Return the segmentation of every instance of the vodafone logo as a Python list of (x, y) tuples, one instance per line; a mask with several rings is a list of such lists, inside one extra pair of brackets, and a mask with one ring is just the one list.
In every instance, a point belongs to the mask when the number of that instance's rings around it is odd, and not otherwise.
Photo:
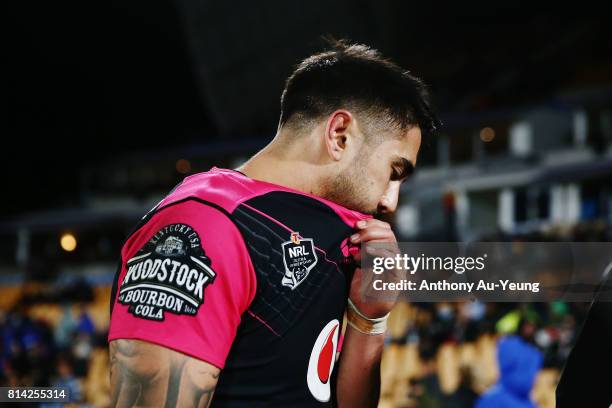
[(309, 362), (307, 374), (307, 382), (309, 390), (316, 399), (321, 402), (326, 402), (330, 400), (331, 393), (330, 380), (334, 365), (340, 328), (338, 319), (334, 319), (325, 326), (318, 336), (312, 350)]

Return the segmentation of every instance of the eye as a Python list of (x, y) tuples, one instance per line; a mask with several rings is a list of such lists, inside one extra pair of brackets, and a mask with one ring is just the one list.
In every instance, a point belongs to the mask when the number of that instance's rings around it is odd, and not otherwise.
[(404, 181), (412, 175), (414, 171), (414, 167), (412, 163), (407, 160), (403, 158), (401, 158), (391, 163), (391, 168), (390, 181)]
[(390, 180), (395, 181), (402, 180), (404, 177), (403, 171), (402, 170), (395, 167), (392, 167), (391, 170)]

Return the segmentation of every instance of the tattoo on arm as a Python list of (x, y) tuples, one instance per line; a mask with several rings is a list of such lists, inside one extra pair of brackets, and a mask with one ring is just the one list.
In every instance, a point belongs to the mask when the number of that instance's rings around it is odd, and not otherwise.
[(111, 390), (112, 406), (116, 407), (151, 406), (163, 406), (167, 408), (181, 406), (208, 407), (212, 398), (220, 373), (219, 369), (207, 363), (166, 348), (139, 340), (115, 340), (110, 343), (111, 382)]

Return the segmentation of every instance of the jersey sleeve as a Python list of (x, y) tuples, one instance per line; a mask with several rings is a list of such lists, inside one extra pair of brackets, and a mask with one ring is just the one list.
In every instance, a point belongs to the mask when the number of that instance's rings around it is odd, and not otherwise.
[(154, 213), (127, 241), (122, 250), (121, 266), (111, 302), (111, 319), (108, 339), (137, 339), (157, 344), (183, 353), (207, 362), (219, 368), (223, 368), (242, 316), (255, 296), (256, 282), (254, 270), (242, 236), (227, 214), (222, 209), (194, 200), (168, 205)]

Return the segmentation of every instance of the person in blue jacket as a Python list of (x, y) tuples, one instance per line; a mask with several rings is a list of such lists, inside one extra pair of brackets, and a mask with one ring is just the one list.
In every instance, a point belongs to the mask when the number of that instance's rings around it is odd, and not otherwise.
[(501, 339), (498, 343), (497, 355), (500, 373), (500, 378), (497, 384), (483, 394), (476, 403), (476, 408), (504, 408), (508, 407), (517, 408), (535, 408), (536, 406), (530, 399), (529, 395), (536, 376), (542, 365), (543, 355), (538, 349), (517, 336), (509, 336)]

